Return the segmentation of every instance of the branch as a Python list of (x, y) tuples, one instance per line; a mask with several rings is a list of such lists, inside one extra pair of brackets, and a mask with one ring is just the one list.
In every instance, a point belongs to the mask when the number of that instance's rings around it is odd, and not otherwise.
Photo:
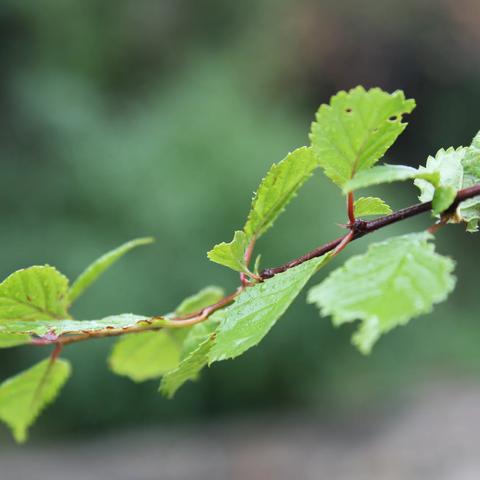
[[(350, 230), (347, 234), (329, 242), (296, 259), (278, 267), (265, 269), (260, 275), (259, 281), (267, 280), (275, 275), (286, 271), (314, 258), (319, 257), (330, 251), (335, 250), (335, 254), (339, 253), (350, 242), (387, 226), (429, 211), (432, 207), (432, 202), (425, 202), (416, 204), (371, 221), (356, 219), (353, 224), (347, 225)], [(124, 328), (100, 330), (76, 335), (67, 335), (50, 339), (46, 338), (34, 339), (32, 345), (50, 345), (54, 344), (58, 347), (91, 339), (118, 336), (133, 333), (137, 333), (165, 328), (181, 328), (194, 325), (205, 320), (214, 312), (232, 303), (241, 292), (251, 284), (241, 286), (234, 292), (212, 305), (206, 307), (197, 312), (181, 317), (172, 318), (156, 317), (146, 320), (152, 325), (141, 325)], [(473, 186), (459, 191), (452, 205), (443, 215), (453, 213), (461, 202), (480, 195), (480, 183)], [(251, 248), (247, 254), (251, 256)]]
[[(413, 217), (431, 210), (432, 206), (432, 201), (413, 205), (371, 221), (356, 220), (353, 224), (349, 226), (351, 232), (317, 248), (306, 254), (283, 265), (278, 267), (263, 270), (260, 275), (262, 279), (268, 279), (291, 268), (295, 267), (311, 259), (321, 256), (337, 247), (353, 231), (350, 241), (355, 240), (375, 231), (397, 222)], [(459, 191), (452, 206), (448, 209), (447, 213), (455, 211), (459, 204), (463, 201), (480, 195), (480, 183), (473, 186)]]

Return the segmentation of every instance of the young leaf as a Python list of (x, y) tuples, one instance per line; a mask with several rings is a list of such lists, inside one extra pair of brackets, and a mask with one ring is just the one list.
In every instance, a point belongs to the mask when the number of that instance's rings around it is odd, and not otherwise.
[(449, 208), (454, 201), (457, 191), (462, 188), (463, 178), (463, 170), (462, 161), (466, 152), (465, 148), (456, 149), (450, 148), (447, 150), (441, 149), (436, 153), (435, 157), (430, 156), (427, 160), (426, 167), (420, 167), (419, 172), (438, 172), (439, 176), (439, 181), (435, 184), (421, 178), (417, 178), (414, 183), (421, 191), (419, 198), (422, 202), (432, 201), (432, 208), (435, 214), (439, 214)]
[(29, 321), (43, 319), (63, 319), (68, 318), (67, 305), (68, 279), (54, 268), (48, 266), (35, 266), (14, 272), (0, 284), (0, 320), (14, 320)]
[(248, 274), (250, 273), (244, 259), (246, 249), (252, 240), (260, 237), (271, 227), (276, 219), (284, 210), (286, 206), (295, 195), (298, 190), (311, 175), (314, 169), (318, 167), (317, 161), (310, 148), (302, 147), (290, 153), (279, 163), (273, 165), (261, 183), (254, 197), (247, 221), (242, 231), (236, 231), (233, 240), (229, 243), (224, 242), (215, 246), (207, 255), (210, 260), (238, 271)]
[(175, 315), (182, 316), (193, 313), (216, 303), (224, 297), (225, 293), (222, 288), (215, 286), (208, 286), (193, 295), (188, 297), (184, 300), (181, 303), (175, 310)]
[(177, 390), (187, 381), (197, 379), (199, 372), (208, 364), (208, 354), (212, 346), (213, 342), (211, 337), (208, 337), (199, 344), (197, 348), (187, 355), (185, 359), (180, 364), (178, 368), (166, 374), (163, 378), (160, 384), (159, 391), (168, 398), (172, 398)]
[(358, 189), (380, 184), (415, 179), (419, 178), (427, 180), (434, 185), (438, 183), (440, 177), (438, 172), (431, 172), (426, 170), (420, 171), (411, 167), (400, 165), (395, 165), (383, 164), (385, 165), (375, 166), (369, 169), (357, 173), (355, 177), (345, 183), (343, 189), (345, 194)]
[[(470, 147), (468, 147), (462, 162), (464, 173), (462, 188), (468, 188), (480, 182), (480, 131), (474, 138)], [(480, 199), (476, 197), (463, 202), (459, 205), (458, 212), (462, 220), (467, 223), (467, 231), (472, 232), (478, 231), (478, 224), (480, 220)]]
[(331, 255), (327, 254), (321, 257), (313, 259), (287, 271), (276, 275), (270, 279), (246, 289), (240, 294), (232, 305), (214, 315), (221, 315), (223, 319), (216, 333), (215, 343), (209, 354), (209, 363), (236, 357), (260, 342), (293, 301), (313, 274), (328, 261)]
[(150, 237), (145, 238), (141, 238), (130, 241), (113, 250), (110, 251), (99, 258), (87, 267), (79, 276), (72, 285), (68, 294), (68, 301), (71, 305), (91, 284), (97, 280), (100, 275), (123, 256), (131, 250), (139, 246), (152, 243), (154, 239)]
[(29, 335), (12, 333), (0, 333), (0, 348), (9, 348), (22, 345), (27, 344), (31, 342), (31, 338)]
[(244, 227), (244, 231), (249, 239), (254, 237), (258, 238), (266, 232), (273, 224), (276, 219), (284, 210), (286, 206), (295, 195), (298, 190), (311, 175), (314, 170), (319, 167), (317, 161), (311, 149), (307, 147), (301, 147), (290, 153), (279, 163), (273, 165), (266, 176), (262, 181), (254, 197), (248, 219)]
[(34, 422), (43, 409), (54, 400), (60, 390), (70, 375), (71, 370), (69, 362), (62, 360), (57, 360), (53, 362), (48, 358), (27, 370), (3, 382), (0, 386), (0, 420), (4, 421), (10, 427), (17, 442), (24, 442), (27, 438), (27, 430)]
[(158, 378), (165, 373), (177, 367), (180, 357), (180, 346), (170, 331), (164, 330), (160, 331), (149, 331), (122, 337), (116, 342), (109, 359), (109, 365), (112, 371), (116, 374), (126, 376), (136, 382), (141, 382), (151, 379)]
[(0, 321), (0, 334), (22, 334), (42, 336), (47, 334), (51, 335), (75, 334), (90, 333), (97, 332), (102, 330), (127, 329), (141, 325), (149, 326), (154, 322), (160, 327), (167, 319), (160, 319), (153, 320), (148, 317), (131, 314), (120, 314), (111, 316), (98, 320), (31, 320), (25, 321), (21, 320), (9, 321)]
[(207, 254), (209, 259), (214, 262), (228, 267), (239, 272), (248, 273), (248, 269), (245, 262), (244, 255), (248, 245), (249, 241), (246, 235), (243, 231), (236, 231), (233, 240), (229, 243), (223, 242), (214, 246)]
[(335, 326), (358, 319), (363, 322), (353, 337), (354, 344), (364, 353), (369, 353), (373, 345), (382, 334), (399, 325), (404, 325), (412, 318), (431, 311), (433, 305), (444, 300), (453, 289), (455, 284), (455, 278), (452, 274), (454, 263), (450, 258), (444, 257), (434, 252), (434, 246), (428, 241), (434, 237), (426, 233), (399, 236), (370, 246), (366, 254), (355, 256), (348, 260), (345, 265), (336, 270), (324, 281), (311, 289), (308, 295), (308, 302), (316, 304), (321, 310), (322, 315), (331, 315)]
[(374, 215), (386, 215), (392, 212), (391, 208), (381, 199), (376, 197), (362, 197), (355, 201), (354, 206), (354, 213), (356, 217), (360, 217)]
[[(137, 382), (158, 378), (164, 374), (178, 367), (180, 361), (185, 355), (186, 343), (189, 349), (194, 342), (193, 336), (197, 328), (204, 329), (207, 321), (193, 327), (178, 329), (167, 329), (160, 331), (149, 331), (121, 337), (116, 343), (109, 358), (109, 365), (114, 373), (126, 376)], [(184, 300), (176, 309), (175, 314), (180, 316), (192, 313), (217, 302), (224, 296), (223, 290), (217, 287), (212, 286), (206, 288)]]
[(334, 182), (341, 187), (358, 172), (372, 167), (385, 153), (407, 125), (401, 122), (403, 114), (410, 113), (415, 106), (414, 100), (406, 100), (403, 92), (399, 91), (390, 94), (376, 88), (367, 91), (362, 87), (356, 87), (348, 92), (342, 91), (332, 97), (329, 105), (322, 105), (316, 114), (316, 120), (312, 125), (310, 138), (313, 150), (326, 175)]

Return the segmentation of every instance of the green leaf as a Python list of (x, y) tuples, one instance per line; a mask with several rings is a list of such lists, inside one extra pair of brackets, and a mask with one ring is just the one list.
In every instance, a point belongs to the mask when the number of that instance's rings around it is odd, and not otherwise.
[[(186, 356), (187, 349), (193, 349), (204, 339), (199, 337), (199, 332), (206, 332), (206, 325), (208, 320), (192, 327), (177, 329), (165, 329), (161, 331), (150, 331), (124, 336), (117, 340), (109, 359), (109, 365), (114, 373), (126, 376), (137, 382), (158, 378), (164, 374), (178, 367), (180, 360)], [(210, 286), (187, 298), (177, 307), (175, 314), (180, 316), (192, 313), (217, 302), (225, 295), (221, 288)]]
[(137, 382), (141, 382), (151, 379), (158, 378), (165, 373), (177, 367), (180, 357), (180, 346), (170, 331), (163, 330), (161, 331), (150, 331), (129, 335), (122, 337), (116, 342), (109, 359), (109, 365), (112, 371), (116, 374), (126, 376)]
[(208, 286), (197, 293), (187, 298), (176, 308), (175, 313), (178, 316), (182, 316), (193, 313), (216, 303), (224, 297), (224, 291), (222, 288), (214, 286)]
[[(467, 188), (479, 183), (480, 183), (480, 131), (474, 138), (470, 147), (468, 147), (462, 162), (464, 173), (462, 188)], [(458, 210), (459, 215), (462, 220), (467, 223), (467, 231), (472, 232), (478, 231), (478, 224), (480, 220), (480, 199), (477, 197), (465, 201), (460, 204)]]
[(368, 170), (365, 170), (357, 173), (354, 178), (346, 182), (343, 188), (345, 194), (358, 189), (381, 184), (416, 179), (418, 178), (427, 180), (433, 184), (437, 184), (440, 177), (438, 172), (420, 171), (411, 167), (400, 165), (395, 165), (383, 164), (385, 165), (375, 166)]
[(141, 238), (130, 241), (113, 250), (110, 251), (96, 260), (85, 269), (74, 282), (70, 289), (68, 296), (69, 304), (73, 303), (91, 284), (97, 280), (100, 275), (123, 256), (131, 250), (139, 246), (152, 243), (154, 239), (150, 237), (145, 238)]
[(0, 333), (0, 348), (9, 348), (22, 345), (27, 344), (31, 342), (31, 336), (23, 334)]
[(207, 337), (203, 342), (198, 345), (196, 349), (189, 353), (176, 369), (166, 374), (161, 381), (159, 391), (168, 398), (172, 398), (178, 389), (187, 381), (197, 379), (200, 371), (208, 364), (208, 354), (213, 344), (212, 337)]
[(266, 176), (262, 181), (254, 197), (248, 219), (244, 227), (244, 231), (249, 239), (254, 238), (258, 238), (266, 232), (273, 224), (276, 219), (284, 210), (286, 206), (296, 194), (299, 189), (318, 166), (317, 161), (311, 149), (307, 147), (301, 147), (290, 153), (279, 163), (273, 165)]
[(312, 125), (310, 137), (313, 150), (326, 175), (334, 182), (341, 187), (358, 172), (369, 169), (381, 158), (407, 125), (401, 122), (403, 114), (410, 113), (415, 107), (415, 100), (406, 100), (403, 92), (399, 91), (390, 94), (376, 88), (367, 91), (359, 86), (347, 92), (341, 91), (332, 98), (329, 105), (322, 105), (316, 114), (316, 121)]
[(111, 316), (98, 320), (36, 320), (24, 321), (20, 320), (10, 321), (0, 321), (0, 334), (12, 334), (12, 333), (43, 336), (47, 334), (51, 335), (78, 334), (95, 332), (103, 330), (124, 329), (141, 326), (149, 327), (154, 322), (160, 327), (167, 319), (160, 319), (153, 320), (149, 317), (130, 314), (120, 314)]
[(462, 188), (463, 178), (463, 170), (462, 161), (466, 152), (465, 148), (454, 149), (453, 147), (446, 150), (441, 149), (436, 153), (435, 157), (430, 156), (427, 160), (426, 167), (420, 167), (418, 172), (438, 172), (439, 176), (439, 181), (434, 184), (426, 180), (420, 178), (416, 179), (414, 183), (421, 191), (419, 198), (422, 202), (432, 201), (432, 208), (435, 214), (439, 214), (449, 208), (454, 201), (457, 191)]
[(70, 364), (64, 360), (57, 360), (53, 362), (48, 359), (37, 364), (31, 368), (3, 382), (0, 386), (0, 419), (10, 427), (17, 442), (24, 442), (27, 438), (27, 430), (34, 422), (43, 409), (54, 400), (60, 390), (70, 375), (71, 371)]
[(67, 305), (68, 279), (52, 267), (48, 266), (35, 266), (14, 272), (0, 284), (0, 320), (19, 320), (28, 321), (42, 319), (55, 319), (68, 318)]
[(215, 343), (209, 354), (209, 363), (236, 357), (260, 342), (293, 301), (313, 274), (322, 266), (326, 264), (331, 255), (327, 254), (321, 257), (313, 259), (277, 275), (270, 279), (246, 289), (238, 296), (234, 303), (225, 309), (216, 313), (214, 317), (218, 315), (221, 319), (216, 335)]
[(356, 217), (360, 217), (374, 215), (386, 215), (392, 212), (391, 208), (381, 199), (376, 197), (362, 197), (355, 201), (354, 206), (354, 213)]
[(248, 245), (249, 241), (246, 235), (243, 231), (236, 231), (233, 240), (229, 243), (223, 242), (214, 246), (207, 254), (209, 259), (214, 262), (228, 267), (239, 272), (248, 273), (248, 269), (245, 262), (244, 255)]
[(355, 256), (348, 260), (345, 265), (334, 271), (320, 284), (312, 288), (308, 295), (308, 302), (316, 304), (321, 310), (322, 315), (331, 315), (336, 326), (359, 319), (362, 324), (352, 338), (354, 343), (363, 353), (369, 353), (373, 345), (382, 334), (397, 326), (406, 324), (412, 318), (431, 311), (433, 305), (445, 300), (454, 287), (456, 278), (452, 275), (454, 263), (450, 258), (444, 257), (434, 252), (434, 245), (428, 242), (433, 237), (426, 233), (396, 237), (370, 246), (366, 254)]

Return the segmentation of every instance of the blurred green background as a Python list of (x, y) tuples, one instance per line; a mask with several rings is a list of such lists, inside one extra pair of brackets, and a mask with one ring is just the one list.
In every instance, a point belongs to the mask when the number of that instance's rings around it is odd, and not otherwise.
[[(360, 85), (403, 90), (419, 104), (409, 119), (410, 126), (387, 156), (388, 162), (417, 165), (442, 146), (467, 144), (480, 127), (480, 4), (477, 0), (384, 1), (274, 0), (260, 1), (46, 0), (2, 1), (0, 8), (0, 212), (0, 269), (3, 277), (23, 266), (50, 263), (73, 279), (89, 261), (130, 238), (155, 235), (157, 243), (130, 254), (103, 277), (75, 308), (75, 317), (89, 319), (116, 313), (160, 314), (169, 311), (186, 296), (211, 283), (234, 289), (238, 275), (208, 261), (205, 254), (216, 242), (230, 240), (234, 229), (242, 226), (253, 192), (270, 165), (305, 143), (316, 108), (338, 90)], [(318, 414), (376, 410), (386, 403), (400, 402), (422, 383), (462, 375), (476, 382), (480, 377), (480, 327), (478, 323), (478, 236), (464, 234), (460, 226), (440, 232), (438, 250), (457, 259), (458, 288), (446, 305), (383, 338), (371, 356), (363, 357), (349, 344), (350, 328), (335, 329), (300, 297), (263, 343), (236, 361), (215, 365), (196, 383), (184, 387), (171, 402), (156, 394), (157, 382), (138, 385), (109, 373), (106, 361), (112, 342), (94, 341), (69, 347), (64, 354), (74, 362), (74, 374), (56, 403), (43, 415), (33, 433), (34, 442), (48, 436), (92, 434), (131, 426), (187, 422), (193, 419), (292, 409)], [(337, 224), (345, 221), (343, 197), (319, 174), (310, 181), (273, 230), (257, 245), (265, 267), (282, 263), (340, 234)], [(44, 349), (20, 348), (0, 352), (2, 380), (48, 354)], [(424, 216), (357, 242), (335, 264), (384, 236), (425, 228), (432, 220)], [(415, 202), (415, 189), (402, 185), (378, 190), (395, 209)], [(7, 440), (6, 428), (1, 430), (2, 442)]]

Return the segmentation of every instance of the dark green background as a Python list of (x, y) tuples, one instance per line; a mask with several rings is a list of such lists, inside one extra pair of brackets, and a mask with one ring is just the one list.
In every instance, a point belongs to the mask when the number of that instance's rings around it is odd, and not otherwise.
[[(122, 312), (157, 314), (169, 311), (184, 297), (211, 283), (234, 289), (238, 275), (208, 261), (204, 252), (242, 226), (254, 190), (269, 166), (306, 141), (315, 110), (338, 90), (360, 85), (403, 90), (419, 104), (409, 119), (410, 126), (388, 155), (388, 162), (417, 165), (442, 146), (467, 144), (480, 127), (479, 3), (474, 0), (414, 1), (249, 1), (47, 0), (3, 1), (0, 7), (0, 268), (3, 278), (17, 268), (49, 262), (72, 278), (95, 257), (132, 237), (154, 235), (158, 242), (129, 255), (110, 271), (75, 305), (75, 317), (89, 319)], [(451, 376), (480, 376), (478, 305), (478, 237), (465, 234), (459, 226), (439, 233), (438, 250), (457, 258), (458, 286), (448, 303), (439, 306), (434, 313), (384, 337), (369, 358), (360, 356), (349, 343), (350, 328), (336, 330), (300, 297), (263, 343), (236, 361), (219, 364), (204, 374), (200, 382), (183, 388), (173, 402), (156, 394), (157, 382), (138, 385), (109, 373), (105, 360), (112, 342), (96, 341), (70, 347), (64, 354), (74, 362), (74, 374), (56, 404), (41, 418), (33, 436), (87, 434), (133, 425), (187, 422), (195, 417), (298, 408), (318, 413), (376, 408), (410, 394), (419, 384)], [(337, 224), (345, 220), (342, 196), (319, 173), (310, 181), (273, 230), (257, 245), (265, 266), (280, 264), (340, 234)], [(44, 349), (21, 348), (0, 353), (2, 379), (48, 355)], [(369, 242), (390, 235), (425, 228), (431, 221), (426, 215), (357, 242), (337, 260), (336, 265), (353, 252), (363, 252)], [(416, 201), (416, 191), (406, 184), (378, 190), (395, 209)]]

